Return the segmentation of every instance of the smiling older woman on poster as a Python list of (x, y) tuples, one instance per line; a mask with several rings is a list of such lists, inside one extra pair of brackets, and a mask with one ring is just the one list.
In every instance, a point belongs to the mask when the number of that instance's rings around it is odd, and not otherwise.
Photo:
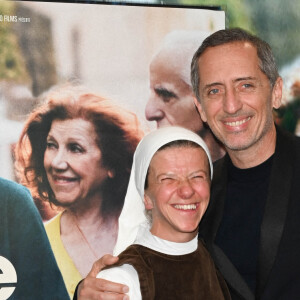
[(32, 112), (26, 123), (16, 148), (16, 166), (22, 182), (30, 189), (33, 195), (64, 209), (45, 225), (52, 248), (61, 271), (71, 298), (79, 280), (87, 275), (94, 261), (106, 253), (112, 253), (117, 237), (117, 220), (122, 208), (129, 177), (133, 154), (137, 144), (143, 135), (135, 115), (122, 109), (111, 102), (96, 95), (84, 91), (82, 87), (66, 86), (51, 90), (45, 97), (45, 103)]
[[(119, 219), (119, 228), (118, 239), (113, 253), (119, 256), (119, 261), (113, 266), (100, 272), (97, 277), (125, 284), (129, 287), (129, 299), (200, 299), (211, 300), (230, 299), (230, 295), (224, 280), (217, 270), (209, 254), (202, 243), (198, 238), (198, 229), (199, 223), (209, 203), (211, 178), (213, 173), (212, 162), (207, 146), (198, 135), (188, 130), (178, 127), (166, 127), (152, 132), (142, 139), (136, 150), (128, 188), (123, 209)], [(148, 222), (145, 215), (146, 211)]]

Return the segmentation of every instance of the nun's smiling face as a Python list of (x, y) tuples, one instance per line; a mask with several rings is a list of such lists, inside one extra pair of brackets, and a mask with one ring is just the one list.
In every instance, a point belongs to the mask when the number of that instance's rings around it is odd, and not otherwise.
[(210, 191), (210, 179), (209, 164), (207, 156), (204, 150), (199, 147), (194, 147), (182, 146), (166, 148), (157, 152), (153, 157), (149, 166), (148, 181), (148, 185), (145, 191), (144, 201), (146, 209), (152, 211), (152, 226), (151, 230), (152, 234), (166, 240), (177, 242), (186, 242), (191, 240), (197, 235), (199, 223), (209, 203)]

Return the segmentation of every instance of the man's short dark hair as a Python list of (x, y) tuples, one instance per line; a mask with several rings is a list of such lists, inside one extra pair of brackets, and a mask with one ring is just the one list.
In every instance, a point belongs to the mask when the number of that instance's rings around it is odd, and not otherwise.
[(256, 48), (258, 57), (260, 62), (259, 66), (261, 70), (268, 78), (272, 87), (273, 87), (276, 81), (279, 76), (278, 71), (273, 53), (269, 44), (257, 37), (242, 29), (238, 28), (231, 29), (220, 30), (214, 33), (205, 39), (194, 55), (192, 60), (191, 67), (191, 79), (192, 83), (193, 91), (197, 98), (200, 103), (199, 84), (199, 70), (198, 61), (200, 57), (205, 51), (208, 48), (230, 43), (239, 42), (249, 42)]

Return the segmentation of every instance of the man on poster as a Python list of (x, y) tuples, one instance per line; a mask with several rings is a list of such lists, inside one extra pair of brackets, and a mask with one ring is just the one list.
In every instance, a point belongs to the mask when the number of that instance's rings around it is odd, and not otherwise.
[[(216, 136), (226, 147), (227, 155), (215, 164), (211, 201), (207, 212), (200, 226), (200, 236), (204, 238), (206, 244), (218, 267), (225, 278), (231, 291), (232, 299), (258, 299), (267, 300), (282, 299), (287, 300), (299, 298), (300, 294), (300, 218), (300, 187), (299, 183), (300, 173), (300, 139), (284, 132), (274, 125), (272, 110), (280, 106), (282, 94), (282, 80), (279, 76), (273, 55), (268, 44), (240, 29), (229, 29), (216, 32), (206, 39), (197, 51), (192, 61), (192, 85), (197, 98), (196, 104), (203, 120), (206, 121)], [(101, 295), (102, 299), (125, 299), (123, 294), (105, 297), (103, 291), (122, 292), (123, 286), (97, 281), (93, 276), (101, 265), (108, 264), (116, 258), (106, 257), (97, 263), (89, 275), (78, 288), (79, 299), (96, 299), (91, 295)]]
[(150, 95), (145, 110), (145, 114), (148, 121), (155, 121), (158, 128), (165, 126), (176, 125), (192, 130), (204, 139), (210, 151), (213, 161), (217, 160), (224, 156), (225, 151), (221, 144), (216, 139), (209, 128), (201, 119), (194, 103), (195, 96), (192, 90), (190, 74), (190, 65), (193, 55), (199, 46), (208, 35), (208, 32), (181, 30), (177, 30), (171, 32), (165, 36), (160, 47), (152, 59), (149, 67), (150, 75)]

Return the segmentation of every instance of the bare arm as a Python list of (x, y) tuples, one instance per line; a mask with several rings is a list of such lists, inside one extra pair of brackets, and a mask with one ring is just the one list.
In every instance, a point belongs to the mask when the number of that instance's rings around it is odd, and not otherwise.
[(102, 279), (96, 277), (99, 272), (106, 266), (110, 265), (114, 263), (118, 260), (118, 257), (114, 257), (110, 255), (105, 255), (94, 263), (92, 269), (84, 280), (80, 282), (77, 288), (77, 292), (73, 300), (101, 300), (99, 299), (108, 300), (129, 300), (128, 296), (123, 293), (128, 292), (128, 287), (124, 285), (112, 282)]

